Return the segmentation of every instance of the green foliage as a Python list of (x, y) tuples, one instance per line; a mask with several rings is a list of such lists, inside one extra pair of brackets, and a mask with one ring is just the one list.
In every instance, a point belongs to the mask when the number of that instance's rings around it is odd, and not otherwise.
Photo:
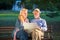
[(1, 8), (4, 9), (11, 9), (13, 4), (15, 3), (15, 0), (0, 0), (0, 8), (1, 6), (0, 10)]
[(45, 16), (51, 17), (49, 18), (53, 18), (59, 16), (60, 16), (59, 13), (60, 12), (51, 12), (53, 13), (49, 13)]
[(39, 6), (37, 7), (43, 10), (47, 10), (54, 11), (60, 10), (60, 4), (59, 6), (60, 2), (59, 0), (30, 0), (31, 2), (31, 4), (35, 4)]
[[(47, 10), (54, 11), (60, 10), (60, 0), (21, 0), (21, 4), (25, 6), (25, 7), (29, 9), (33, 9), (33, 4), (35, 4), (39, 6), (37, 7), (43, 10)], [(7, 9), (10, 9), (15, 2), (17, 0), (0, 0), (0, 5), (4, 6), (2, 7), (6, 6), (5, 9), (7, 6)]]

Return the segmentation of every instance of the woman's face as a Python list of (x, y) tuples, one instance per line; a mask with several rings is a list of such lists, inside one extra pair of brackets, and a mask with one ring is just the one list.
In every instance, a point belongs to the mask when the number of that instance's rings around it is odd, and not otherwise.
[(22, 16), (23, 14), (24, 18), (27, 18), (27, 12), (28, 14), (27, 10), (22, 10)]
[(39, 18), (40, 14), (37, 10), (34, 10), (33, 13), (35, 18)]

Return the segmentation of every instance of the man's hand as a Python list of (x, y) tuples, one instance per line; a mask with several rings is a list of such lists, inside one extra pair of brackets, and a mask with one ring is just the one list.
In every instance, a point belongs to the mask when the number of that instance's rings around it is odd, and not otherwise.
[(41, 30), (41, 29), (38, 25), (35, 29)]
[(37, 28), (36, 26), (33, 30), (32, 28), (32, 32), (35, 31), (37, 30), (35, 29), (40, 30), (41, 30), (41, 28), (37, 26)]

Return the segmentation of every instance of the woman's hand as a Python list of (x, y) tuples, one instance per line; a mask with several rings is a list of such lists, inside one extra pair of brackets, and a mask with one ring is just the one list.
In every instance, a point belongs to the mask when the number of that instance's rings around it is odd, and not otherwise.
[(20, 15), (19, 18), (20, 21), (23, 22), (24, 22), (24, 16), (22, 15)]

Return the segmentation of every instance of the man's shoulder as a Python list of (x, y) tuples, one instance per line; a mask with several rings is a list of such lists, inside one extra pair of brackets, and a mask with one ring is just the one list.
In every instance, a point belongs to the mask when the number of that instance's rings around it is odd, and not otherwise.
[(46, 22), (46, 20), (42, 18), (40, 20), (44, 22)]
[(41, 18), (39, 19), (42, 20), (47, 21), (45, 19)]
[[(37, 21), (47, 21), (45, 19), (41, 18), (40, 17)], [(32, 19), (31, 22), (36, 21), (36, 20), (37, 19)]]
[[(37, 19), (39, 20), (44, 20), (45, 22), (45, 19), (41, 18)], [(32, 21), (37, 20), (35, 19), (30, 20)]]

